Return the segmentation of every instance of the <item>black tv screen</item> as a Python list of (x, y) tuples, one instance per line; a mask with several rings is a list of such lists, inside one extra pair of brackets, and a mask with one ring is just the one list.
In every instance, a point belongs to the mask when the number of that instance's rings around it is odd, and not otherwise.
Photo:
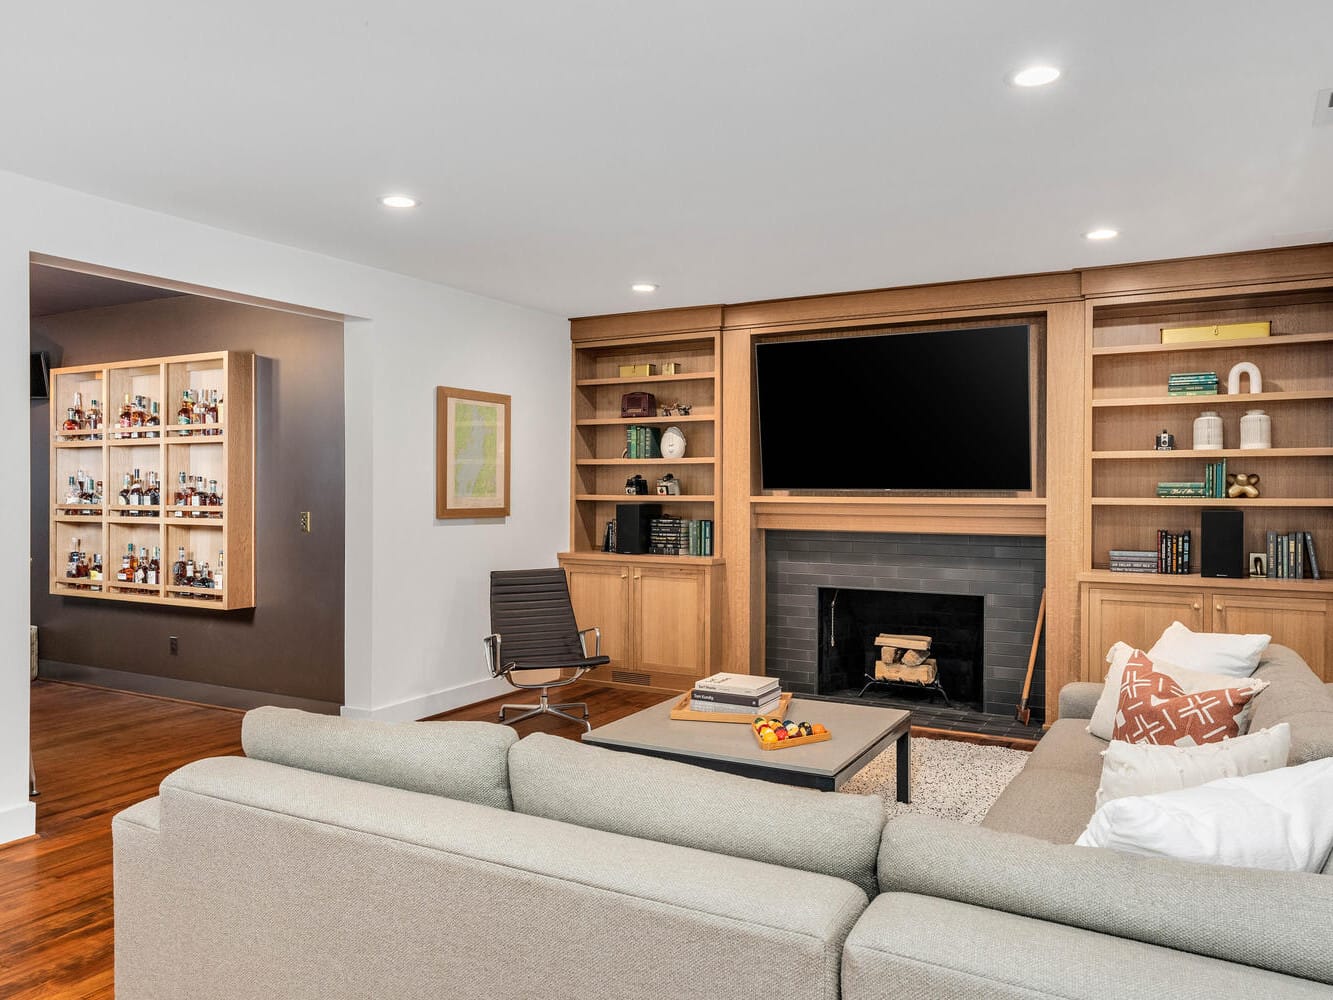
[(44, 399), (49, 397), (49, 379), (50, 357), (46, 351), (30, 353), (30, 385), (31, 399)]
[(1019, 491), (1031, 488), (1029, 329), (1026, 325), (756, 344), (755, 355), (763, 489), (957, 491)]

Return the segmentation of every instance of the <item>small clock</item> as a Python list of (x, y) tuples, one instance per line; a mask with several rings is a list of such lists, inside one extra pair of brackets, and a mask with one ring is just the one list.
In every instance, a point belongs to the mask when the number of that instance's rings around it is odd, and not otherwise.
[(686, 438), (678, 426), (672, 425), (666, 429), (661, 438), (660, 446), (662, 457), (669, 459), (678, 459), (684, 457), (686, 449)]

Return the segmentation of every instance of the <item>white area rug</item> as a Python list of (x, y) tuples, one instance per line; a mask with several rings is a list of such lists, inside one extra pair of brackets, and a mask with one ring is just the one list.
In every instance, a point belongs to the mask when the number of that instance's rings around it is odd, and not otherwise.
[(923, 814), (978, 825), (995, 800), (1028, 761), (1029, 754), (1023, 751), (951, 740), (912, 738), (912, 803), (904, 804), (896, 801), (896, 746), (886, 750), (841, 787), (841, 792), (879, 796), (884, 802), (886, 817), (908, 814)]

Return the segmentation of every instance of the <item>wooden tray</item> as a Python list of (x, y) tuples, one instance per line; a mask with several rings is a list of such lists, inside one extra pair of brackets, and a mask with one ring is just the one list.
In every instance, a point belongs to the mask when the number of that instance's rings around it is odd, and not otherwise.
[[(742, 713), (700, 712), (688, 709), (691, 695), (687, 692), (672, 708), (668, 717), (673, 720), (739, 724), (750, 725), (760, 712)], [(783, 693), (776, 711), (769, 713), (766, 717), (775, 716), (785, 718), (785, 714), (793, 697), (793, 693)]]
[(751, 729), (761, 750), (770, 751), (784, 749), (791, 747), (827, 741), (831, 739), (831, 733), (827, 732), (766, 743), (760, 739), (757, 730)]

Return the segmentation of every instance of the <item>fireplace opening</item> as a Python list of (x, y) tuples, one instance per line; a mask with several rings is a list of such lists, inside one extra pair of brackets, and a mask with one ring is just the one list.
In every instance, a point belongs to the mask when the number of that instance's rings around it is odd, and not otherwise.
[[(941, 706), (949, 706), (980, 712), (984, 710), (984, 597), (976, 596), (825, 587), (818, 589), (818, 695)], [(891, 683), (880, 678), (900, 679)]]

